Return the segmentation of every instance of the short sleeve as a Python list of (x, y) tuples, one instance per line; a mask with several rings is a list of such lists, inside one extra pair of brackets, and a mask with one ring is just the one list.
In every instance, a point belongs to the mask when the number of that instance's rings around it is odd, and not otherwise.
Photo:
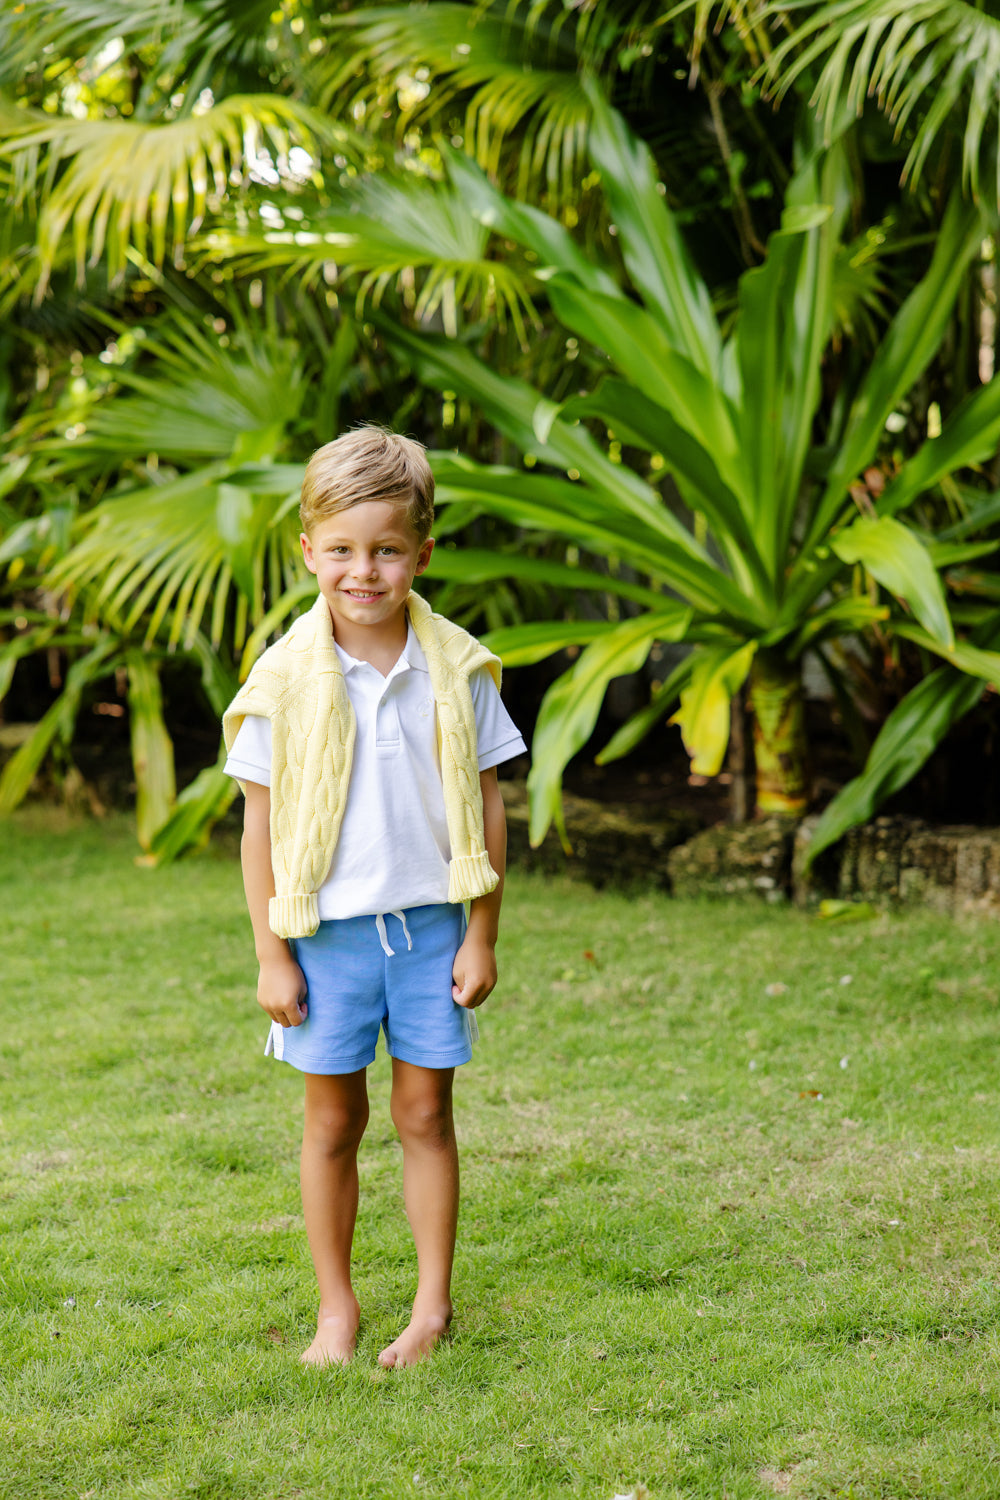
[(271, 776), (271, 724), (267, 717), (248, 715), (243, 721), (236, 736), (224, 768), (226, 774), (243, 782), (251, 782), (269, 787)]
[(526, 752), (527, 748), (522, 737), (506, 711), (492, 676), (487, 668), (480, 668), (470, 676), (470, 686), (476, 722), (479, 771), (485, 771)]

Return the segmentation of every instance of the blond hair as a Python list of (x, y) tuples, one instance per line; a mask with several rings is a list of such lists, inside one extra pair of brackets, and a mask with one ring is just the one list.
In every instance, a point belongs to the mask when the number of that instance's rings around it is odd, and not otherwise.
[(421, 544), (428, 538), (433, 522), (434, 480), (423, 444), (375, 425), (366, 424), (348, 431), (314, 452), (307, 466), (302, 485), (299, 511), (302, 528), (308, 534), (322, 521), (354, 505), (368, 501), (380, 501), (405, 507), (408, 522)]

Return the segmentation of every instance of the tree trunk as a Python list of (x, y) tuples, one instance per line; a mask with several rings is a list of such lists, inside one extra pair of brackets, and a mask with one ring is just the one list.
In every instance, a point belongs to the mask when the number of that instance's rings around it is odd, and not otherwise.
[(727, 763), (727, 769), (732, 777), (730, 795), (730, 816), (734, 825), (747, 822), (749, 807), (748, 760), (746, 738), (746, 697), (742, 687), (734, 696), (731, 703), (731, 727)]
[(753, 732), (756, 767), (756, 811), (758, 815), (781, 814), (798, 816), (805, 812), (809, 799), (809, 782), (802, 682), (799, 666), (788, 663), (780, 654), (764, 650), (757, 653), (750, 675), (750, 697), (753, 714)]

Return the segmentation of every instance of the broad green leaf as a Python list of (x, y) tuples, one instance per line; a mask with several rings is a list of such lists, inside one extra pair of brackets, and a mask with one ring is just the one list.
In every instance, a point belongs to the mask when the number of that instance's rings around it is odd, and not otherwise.
[(226, 756), (224, 745), (216, 765), (206, 768), (181, 792), (169, 817), (157, 828), (150, 845), (150, 862), (159, 865), (169, 863), (191, 849), (203, 847), (213, 827), (229, 808), (238, 793), (238, 784), (223, 771)]
[(940, 345), (956, 297), (969, 264), (981, 245), (982, 229), (979, 211), (963, 202), (957, 189), (950, 199), (936, 242), (931, 266), (904, 303), (881, 342), (852, 407), (844, 436), (827, 478), (826, 488), (802, 550), (807, 556), (845, 506), (849, 485), (875, 454), (887, 419), (926, 367)]
[(971, 503), (971, 509), (961, 520), (937, 533), (938, 542), (944, 543), (960, 539), (982, 529), (987, 529), (1000, 519), (1000, 491), (987, 495), (975, 492), (965, 492)]
[(435, 548), (425, 576), (475, 584), (504, 579), (524, 579), (549, 584), (554, 587), (607, 592), (631, 599), (654, 609), (661, 609), (665, 602), (663, 595), (649, 588), (617, 577), (613, 574), (572, 566), (542, 557), (521, 556), (511, 553), (500, 553), (471, 548), (439, 546)]
[(597, 347), (604, 350), (629, 381), (650, 400), (670, 412), (676, 424), (711, 453), (726, 484), (737, 493), (745, 487), (735, 413), (719, 385), (697, 367), (686, 354), (673, 347), (654, 318), (634, 302), (583, 289), (565, 277), (555, 277), (548, 286), (554, 311), (561, 321)]
[(992, 457), (1000, 443), (1000, 376), (995, 378), (966, 397), (949, 417), (938, 437), (927, 440), (913, 457), (906, 461), (878, 500), (877, 510), (880, 515), (895, 515), (953, 471), (976, 465)]
[(830, 220), (833, 210), (831, 205), (823, 204), (803, 204), (784, 209), (781, 221), (781, 233), (789, 235), (800, 235), (822, 227)]
[(596, 765), (605, 765), (629, 754), (664, 716), (677, 698), (690, 677), (695, 658), (692, 652), (682, 660), (661, 685), (653, 690), (649, 704), (632, 715), (616, 732), (595, 758)]
[(128, 696), (133, 767), (136, 781), (136, 811), (138, 840), (143, 849), (150, 849), (155, 832), (165, 823), (173, 807), (175, 796), (175, 780), (173, 746), (164, 721), (158, 664), (148, 653), (130, 649), (125, 655), (129, 686)]
[(622, 295), (612, 278), (580, 247), (565, 228), (554, 218), (529, 204), (515, 201), (499, 191), (480, 168), (464, 153), (449, 149), (446, 154), (449, 176), (458, 189), (469, 211), (482, 224), (501, 237), (512, 240), (538, 255), (541, 268), (551, 267), (571, 274), (584, 286), (611, 295)]
[(767, 617), (761, 600), (742, 592), (734, 580), (702, 558), (693, 556), (649, 524), (646, 510), (638, 512), (630, 505), (614, 506), (608, 493), (542, 475), (528, 475), (516, 470), (476, 465), (453, 455), (435, 453), (431, 457), (437, 480), (436, 499), (439, 504), (469, 503), (527, 529), (555, 532), (592, 551), (626, 560), (654, 578), (661, 579), (697, 609), (726, 615), (759, 627)]
[(828, 638), (861, 632), (873, 624), (886, 621), (891, 613), (887, 606), (873, 603), (870, 599), (853, 594), (836, 600), (818, 610), (808, 618), (794, 638), (789, 654), (794, 658)]
[(863, 772), (844, 787), (822, 813), (809, 845), (808, 860), (809, 864), (853, 827), (867, 820), (887, 797), (907, 784), (926, 762), (950, 728), (977, 703), (983, 692), (983, 681), (951, 668), (941, 667), (922, 680), (890, 713), (874, 744)]
[[(818, 286), (816, 275), (808, 276), (819, 258), (804, 236), (779, 233), (770, 238), (766, 263), (740, 278), (740, 316), (737, 339), (743, 398), (740, 427), (741, 453), (755, 501), (753, 519), (755, 538), (774, 582), (785, 567), (786, 538), (801, 485), (803, 462), (811, 441), (812, 423), (821, 392), (819, 351), (829, 329), (831, 301), (829, 283)], [(795, 359), (796, 347), (804, 342), (811, 359)], [(800, 280), (807, 282), (803, 297)]]
[(483, 634), (481, 643), (500, 658), (506, 668), (534, 664), (570, 647), (586, 645), (605, 636), (610, 628), (607, 620), (591, 621), (541, 621), (500, 628)]
[(927, 544), (927, 551), (935, 568), (940, 570), (995, 553), (1000, 547), (1000, 539), (976, 543), (951, 543), (931, 540)]
[(537, 437), (535, 421), (544, 400), (529, 383), (496, 372), (456, 341), (411, 333), (372, 312), (371, 316), (391, 346), (402, 350), (408, 362), (426, 383), (441, 389), (457, 389), (478, 404), (487, 420), (508, 436), (521, 451), (567, 472), (574, 468), (590, 488), (615, 510), (632, 513), (676, 548), (689, 554), (696, 568), (708, 562), (707, 554), (667, 509), (656, 491), (626, 466), (613, 464), (584, 426), (552, 421), (545, 441)]
[(710, 293), (693, 266), (675, 220), (660, 189), (659, 174), (648, 146), (634, 134), (620, 113), (611, 107), (595, 79), (585, 82), (594, 113), (589, 138), (591, 157), (599, 168), (611, 218), (618, 229), (626, 267), (645, 304), (666, 335), (668, 342), (705, 376), (716, 378), (721, 358), (721, 340)]
[(279, 629), (293, 612), (300, 612), (300, 606), (313, 603), (317, 590), (315, 579), (311, 577), (291, 587), (279, 598), (258, 623), (247, 639), (241, 659), (239, 675), (241, 681), (245, 681), (254, 662), (263, 649), (269, 637), (278, 633)]
[(58, 738), (67, 743), (70, 739), (84, 689), (92, 682), (107, 676), (115, 667), (114, 655), (119, 645), (117, 638), (105, 635), (89, 652), (71, 665), (67, 672), (63, 691), (37, 724), (29, 739), (21, 745), (4, 767), (0, 779), (0, 816), (5, 816), (14, 810), (28, 793), (33, 779), (53, 742)]
[(941, 658), (961, 671), (995, 686), (1000, 686), (1000, 651), (985, 649), (965, 641), (958, 641), (946, 646), (927, 632), (905, 622), (897, 622), (894, 633), (910, 640)]
[(862, 563), (880, 584), (909, 604), (918, 619), (939, 643), (949, 647), (954, 644), (954, 634), (940, 578), (926, 549), (911, 531), (893, 518), (888, 516), (875, 519), (863, 516), (831, 539), (831, 547), (838, 557), (847, 564)]
[(35, 548), (40, 541), (39, 528), (45, 518), (39, 517), (32, 517), (12, 527), (0, 544), (0, 564), (6, 564), (23, 558)]
[(31, 456), (23, 454), (6, 458), (0, 466), (0, 500), (12, 491), (20, 481), (31, 464)]
[(305, 464), (265, 464), (251, 463), (240, 465), (228, 473), (228, 482), (258, 495), (285, 495), (298, 497), (305, 471)]
[(55, 620), (24, 632), (7, 641), (0, 643), (0, 703), (9, 690), (17, 663), (45, 647), (51, 643), (59, 628), (59, 621)]
[(191, 654), (201, 667), (201, 679), (207, 700), (216, 718), (220, 721), (228, 705), (236, 695), (240, 685), (237, 675), (226, 665), (218, 651), (214, 649), (205, 635), (197, 631), (190, 645)]
[(253, 596), (255, 589), (253, 562), (257, 527), (253, 497), (247, 491), (229, 483), (218, 484), (215, 516), (217, 530), (237, 585), (248, 598)]
[(776, 589), (782, 586), (787, 566), (789, 545), (803, 486), (803, 471), (813, 440), (813, 425), (822, 394), (823, 358), (834, 323), (834, 269), (841, 228), (850, 203), (845, 152), (838, 143), (824, 153), (808, 157), (790, 184), (781, 230), (769, 239), (765, 264), (744, 274), (739, 283), (740, 314), (735, 337), (741, 377), (741, 457), (748, 470), (748, 485), (755, 498), (754, 536)]
[(609, 626), (601, 637), (588, 645), (572, 668), (553, 683), (544, 697), (536, 724), (532, 748), (532, 766), (528, 781), (530, 812), (530, 837), (533, 847), (540, 844), (554, 819), (565, 846), (566, 840), (560, 792), (563, 768), (592, 734), (608, 684), (613, 678), (639, 670), (645, 661), (654, 640), (676, 641), (683, 638), (690, 620), (690, 611), (660, 615), (647, 614), (623, 624)]
[(703, 512), (715, 537), (736, 573), (740, 560), (748, 563), (750, 574), (766, 587), (766, 580), (751, 529), (751, 508), (745, 492), (734, 493), (719, 473), (713, 448), (680, 426), (668, 410), (625, 381), (606, 377), (590, 395), (569, 399), (558, 411), (566, 421), (597, 417), (606, 422), (619, 440), (660, 454), (678, 482), (690, 506)]
[(731, 700), (747, 678), (757, 646), (756, 640), (733, 649), (732, 643), (698, 648), (693, 654), (690, 681), (681, 694), (681, 707), (669, 722), (678, 724), (695, 774), (711, 776), (718, 774), (729, 743), (731, 720)]

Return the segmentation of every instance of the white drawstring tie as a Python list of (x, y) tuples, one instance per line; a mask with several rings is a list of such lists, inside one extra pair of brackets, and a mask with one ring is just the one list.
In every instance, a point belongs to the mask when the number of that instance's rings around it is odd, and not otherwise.
[[(390, 957), (395, 956), (395, 952), (389, 944), (385, 924), (385, 914), (375, 914), (375, 920), (377, 931), (383, 952)], [(395, 910), (388, 913), (398, 919), (402, 926), (404, 935), (406, 939), (408, 951), (412, 951), (412, 939), (407, 926), (404, 912), (400, 910)]]

